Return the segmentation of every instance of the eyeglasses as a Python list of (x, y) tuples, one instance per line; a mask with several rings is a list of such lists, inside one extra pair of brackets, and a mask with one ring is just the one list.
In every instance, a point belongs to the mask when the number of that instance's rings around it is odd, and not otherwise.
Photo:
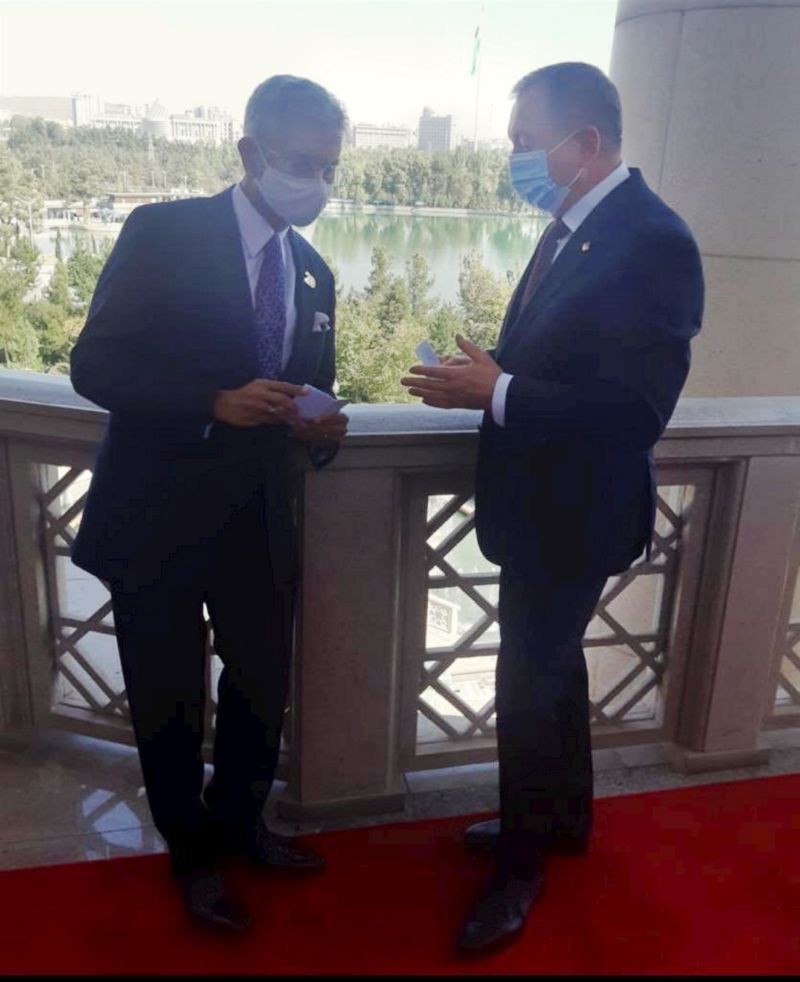
[(310, 155), (299, 153), (297, 154), (276, 154), (275, 156), (285, 161), (289, 166), (291, 173), (298, 177), (316, 178), (321, 177), (327, 184), (332, 184), (335, 178), (336, 169), (339, 164), (329, 164), (321, 162)]

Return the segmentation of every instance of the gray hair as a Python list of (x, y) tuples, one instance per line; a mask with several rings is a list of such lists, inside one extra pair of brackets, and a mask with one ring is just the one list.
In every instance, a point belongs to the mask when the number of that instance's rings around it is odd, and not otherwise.
[(296, 121), (301, 120), (343, 131), (348, 123), (344, 106), (323, 87), (309, 80), (289, 75), (276, 75), (264, 81), (254, 90), (247, 103), (245, 112), (244, 133), (258, 141), (280, 142), (287, 129)]
[(622, 139), (622, 116), (619, 94), (613, 82), (599, 69), (589, 64), (577, 62), (566, 62), (547, 66), (529, 73), (517, 82), (512, 91), (514, 98), (535, 87), (541, 89), (545, 95), (550, 122), (567, 130), (589, 125), (597, 127), (608, 146), (619, 149)]

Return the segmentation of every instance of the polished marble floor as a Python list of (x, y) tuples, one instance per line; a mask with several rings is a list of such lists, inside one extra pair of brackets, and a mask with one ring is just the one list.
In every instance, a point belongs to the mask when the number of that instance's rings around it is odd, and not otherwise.
[[(152, 824), (135, 749), (54, 729), (28, 738), (0, 736), (0, 869), (5, 869), (162, 852), (165, 846)], [(761, 766), (690, 776), (678, 774), (669, 767), (661, 744), (595, 752), (596, 794), (602, 796), (787, 773), (800, 773), (800, 728), (765, 733), (764, 743), (771, 748), (769, 763)], [(277, 783), (267, 809), (270, 825), (278, 831), (307, 833), (330, 828), (361, 826), (399, 820), (479, 812), (497, 808), (497, 767), (492, 764), (410, 774), (406, 778), (409, 793), (405, 812), (292, 826), (278, 820), (275, 804), (284, 786)]]

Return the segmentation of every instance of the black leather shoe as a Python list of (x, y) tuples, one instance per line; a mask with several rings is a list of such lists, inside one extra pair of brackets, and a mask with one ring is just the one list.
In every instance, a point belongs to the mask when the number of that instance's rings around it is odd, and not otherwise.
[(284, 869), (310, 871), (321, 871), (326, 865), (325, 859), (310, 848), (296, 843), (294, 839), (271, 832), (261, 821), (253, 832), (232, 835), (228, 839), (228, 852), (237, 855), (243, 855), (256, 865)]
[[(500, 818), (474, 824), (466, 829), (464, 836), (466, 844), (472, 848), (490, 850), (494, 848), (497, 843), (500, 832)], [(540, 848), (549, 853), (566, 854), (585, 854), (589, 848), (590, 835), (572, 836), (557, 833), (540, 844)]]
[(205, 925), (235, 932), (245, 931), (251, 926), (252, 920), (249, 914), (236, 903), (230, 894), (220, 872), (209, 866), (199, 866), (188, 870), (175, 873), (185, 906), (192, 917)]
[(467, 845), (473, 848), (480, 849), (492, 849), (496, 844), (499, 836), (501, 823), (499, 818), (476, 823), (467, 828), (464, 834), (464, 838)]
[(464, 923), (457, 941), (457, 951), (466, 954), (487, 951), (514, 939), (522, 929), (531, 910), (540, 893), (544, 879), (544, 871), (541, 867), (534, 872), (524, 875), (512, 873), (496, 873), (483, 893), (476, 902)]

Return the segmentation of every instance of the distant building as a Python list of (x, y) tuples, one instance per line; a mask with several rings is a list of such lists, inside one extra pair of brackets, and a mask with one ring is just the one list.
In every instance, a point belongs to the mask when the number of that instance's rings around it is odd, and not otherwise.
[(45, 228), (54, 227), (74, 221), (78, 221), (81, 209), (81, 202), (71, 203), (64, 199), (45, 199), (42, 204), (41, 215), (42, 221)]
[(141, 108), (125, 104), (103, 103), (97, 95), (82, 93), (72, 96), (72, 113), (74, 126), (86, 126), (96, 129), (103, 129), (122, 130), (136, 133), (140, 132), (143, 114)]
[(139, 205), (176, 200), (198, 194), (203, 192), (187, 189), (173, 189), (163, 191), (153, 190), (111, 191), (102, 196), (97, 203), (97, 209), (98, 215), (111, 218), (120, 217), (125, 217)]
[(241, 134), (241, 130), (227, 111), (219, 107), (210, 107), (200, 106), (179, 115), (173, 115), (169, 117), (171, 132), (170, 139), (179, 142), (210, 142), (216, 144), (235, 142)]
[(418, 148), (423, 151), (434, 152), (446, 152), (452, 150), (454, 143), (454, 133), (452, 116), (435, 116), (429, 107), (425, 107), (419, 120), (418, 131)]
[(358, 147), (381, 147), (408, 148), (411, 144), (411, 131), (405, 127), (359, 123), (354, 126), (352, 132), (353, 146)]
[(123, 129), (146, 136), (175, 142), (194, 143), (206, 142), (217, 145), (236, 141), (241, 134), (241, 129), (227, 110), (220, 107), (200, 106), (180, 114), (172, 114), (157, 100), (143, 108), (129, 105), (105, 103), (96, 96), (87, 94), (79, 94), (72, 97), (73, 125), (78, 126), (88, 126), (98, 129)]
[(10, 118), (15, 115), (31, 118), (38, 118), (68, 126), (72, 121), (72, 111), (69, 97), (56, 97), (0, 96), (0, 117)]

